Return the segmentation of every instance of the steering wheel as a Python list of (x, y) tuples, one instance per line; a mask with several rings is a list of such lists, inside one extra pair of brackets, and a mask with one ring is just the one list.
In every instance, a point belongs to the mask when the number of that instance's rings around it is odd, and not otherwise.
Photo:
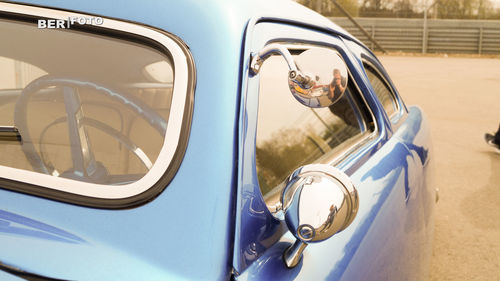
[[(111, 136), (139, 158), (144, 166), (149, 170), (153, 164), (143, 151), (139, 148), (125, 135), (100, 121), (85, 117), (81, 108), (81, 103), (78, 92), (78, 88), (87, 88), (121, 103), (148, 122), (160, 135), (165, 136), (167, 123), (159, 114), (146, 104), (130, 94), (124, 93), (119, 94), (109, 89), (91, 82), (81, 81), (76, 79), (56, 77), (45, 75), (33, 81), (24, 88), (15, 106), (14, 117), (14, 122), (22, 138), (22, 150), (34, 170), (41, 173), (89, 182), (100, 183), (105, 182), (109, 176), (104, 165), (95, 159), (87, 133), (86, 126), (97, 128)], [(60, 174), (50, 163), (45, 162), (43, 155), (37, 153), (29, 132), (27, 120), (27, 108), (29, 100), (33, 95), (43, 89), (53, 86), (62, 86), (66, 113), (66, 117), (58, 118), (46, 127), (42, 133), (41, 139), (48, 128), (59, 123), (67, 122), (71, 149), (71, 153), (73, 168)]]

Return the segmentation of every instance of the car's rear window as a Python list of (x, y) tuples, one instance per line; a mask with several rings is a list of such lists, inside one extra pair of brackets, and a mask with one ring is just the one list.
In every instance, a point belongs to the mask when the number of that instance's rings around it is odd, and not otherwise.
[[(41, 29), (39, 24), (0, 18), (0, 37), (4, 41), (0, 45), (0, 175), (4, 178), (40, 185), (57, 190), (59, 186), (66, 186), (63, 191), (92, 197), (119, 198), (135, 195), (156, 183), (165, 172), (177, 149), (186, 98), (187, 66), (178, 67), (174, 61), (175, 56), (167, 46), (162, 49), (137, 40), (122, 39), (123, 36), (109, 36), (102, 33), (70, 28)], [(178, 72), (183, 78), (179, 85), (184, 92), (176, 109), (172, 111)], [(113, 193), (112, 192), (96, 193), (96, 189), (111, 190), (117, 186), (132, 187), (136, 191)], [(74, 189), (67, 188), (67, 180), (78, 183)], [(174, 47), (176, 43), (164, 35), (163, 39)], [(161, 38), (162, 34), (154, 33)]]

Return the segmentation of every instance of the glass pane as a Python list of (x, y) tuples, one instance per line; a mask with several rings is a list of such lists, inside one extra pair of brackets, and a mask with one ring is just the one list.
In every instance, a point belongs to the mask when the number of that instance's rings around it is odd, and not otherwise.
[(258, 179), (264, 197), (279, 184), (295, 169), (303, 165), (317, 162), (322, 156), (336, 148), (340, 148), (350, 140), (362, 134), (360, 124), (351, 99), (352, 84), (348, 84), (344, 97), (334, 105), (326, 108), (312, 109), (301, 104), (293, 97), (288, 88), (287, 78), (288, 68), (285, 62), (281, 57), (273, 56), (264, 63), (260, 72), (260, 84), (256, 155)]
[(0, 45), (0, 127), (15, 127), (19, 130), (21, 141), (0, 137), (0, 165), (93, 183), (117, 185), (131, 183), (143, 177), (155, 162), (164, 144), (166, 128), (171, 105), (174, 74), (172, 61), (159, 51), (136, 43), (67, 29), (39, 29), (34, 25), (6, 20), (0, 20), (0, 38), (10, 38)]
[(395, 99), (390, 90), (382, 80), (378, 76), (374, 70), (369, 66), (365, 65), (365, 69), (369, 80), (377, 96), (385, 110), (388, 116), (390, 117), (397, 112), (397, 107)]

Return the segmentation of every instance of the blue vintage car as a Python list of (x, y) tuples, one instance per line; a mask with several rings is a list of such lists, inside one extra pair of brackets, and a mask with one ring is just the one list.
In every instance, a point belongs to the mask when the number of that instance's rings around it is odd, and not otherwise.
[(422, 280), (427, 278), (431, 248), (434, 207), (437, 195), (431, 181), (433, 157), (428, 124), (420, 108), (406, 106), (378, 59), (364, 44), (330, 21), (294, 2), (282, 1), (60, 1), (38, 0), (30, 1), (0, 2), (0, 215), (0, 279), (55, 280)]

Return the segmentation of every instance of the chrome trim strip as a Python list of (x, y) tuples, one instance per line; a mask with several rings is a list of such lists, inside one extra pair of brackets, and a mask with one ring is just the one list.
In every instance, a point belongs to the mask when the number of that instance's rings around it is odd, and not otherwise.
[[(151, 28), (132, 23), (102, 17), (104, 21), (97, 27), (141, 36), (151, 39), (161, 44), (170, 52), (174, 65), (175, 75), (171, 111), (169, 115), (167, 128), (164, 143), (156, 162), (152, 166), (151, 170), (141, 179), (133, 183), (118, 186), (94, 184), (77, 181), (4, 166), (0, 166), (0, 178), (3, 178), (46, 188), (78, 195), (100, 199), (125, 199), (143, 193), (155, 185), (162, 177), (171, 163), (178, 148), (188, 94), (190, 74), (188, 64), (190, 60), (176, 41), (165, 34)], [(0, 2), (0, 11), (34, 17), (68, 20), (69, 17), (90, 17), (90, 15), (38, 7)]]

